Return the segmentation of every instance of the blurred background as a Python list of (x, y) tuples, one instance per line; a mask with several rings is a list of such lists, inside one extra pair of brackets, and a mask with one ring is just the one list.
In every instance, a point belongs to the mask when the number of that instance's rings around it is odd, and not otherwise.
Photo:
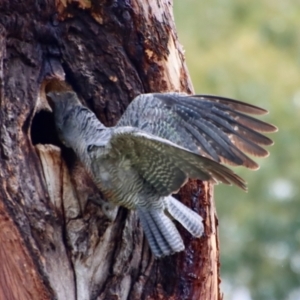
[(215, 198), (219, 220), (222, 288), (225, 300), (300, 300), (300, 121), (300, 1), (294, 0), (248, 0), (174, 0), (174, 11), (179, 39), (185, 50), (186, 60), (196, 93), (204, 93), (220, 95), (234, 98), (260, 106), (269, 110), (270, 114), (260, 118), (279, 126), (279, 132), (269, 136), (275, 141), (275, 145), (267, 149), (272, 153), (267, 159), (257, 160), (261, 166), (260, 170), (255, 172), (236, 168), (234, 170), (249, 182), (249, 192), (245, 193), (234, 187), (216, 186)]

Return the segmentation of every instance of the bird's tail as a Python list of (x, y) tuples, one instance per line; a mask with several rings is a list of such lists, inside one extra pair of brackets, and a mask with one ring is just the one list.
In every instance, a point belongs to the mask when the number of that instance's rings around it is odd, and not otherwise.
[(179, 233), (171, 219), (166, 215), (162, 209), (147, 209), (149, 210), (138, 209), (138, 214), (144, 231), (150, 247), (155, 257), (160, 257), (172, 254), (176, 252), (184, 251), (184, 245), (181, 237)]
[(203, 229), (204, 230), (202, 221), (203, 221), (202, 217), (198, 214), (171, 196), (169, 196), (164, 199), (166, 209), (171, 216), (180, 223), (184, 227), (194, 236), (197, 237), (201, 237), (203, 233)]
[[(151, 249), (153, 253), (156, 257), (160, 257), (173, 254), (174, 253), (182, 251), (185, 249), (182, 239), (176, 227), (168, 215), (161, 209), (139, 209), (137, 211), (144, 231)], [(197, 214), (172, 197), (170, 196), (165, 198), (166, 211), (175, 219), (181, 223), (191, 234), (197, 237), (201, 236), (203, 232), (202, 218)]]

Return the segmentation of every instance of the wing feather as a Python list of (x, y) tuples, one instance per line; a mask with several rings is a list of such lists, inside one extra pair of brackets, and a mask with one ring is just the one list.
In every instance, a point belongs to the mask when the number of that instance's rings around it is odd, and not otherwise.
[(122, 156), (126, 156), (126, 158), (131, 160), (131, 164), (145, 180), (158, 190), (164, 197), (178, 191), (181, 186), (185, 184), (188, 178), (196, 178), (202, 180), (210, 180), (215, 182), (219, 181), (229, 185), (234, 184), (245, 190), (246, 190), (246, 185), (245, 181), (228, 168), (210, 159), (183, 148), (169, 141), (146, 133), (138, 130), (123, 127), (116, 131), (111, 138), (110, 143), (112, 149), (118, 149)]
[(166, 139), (193, 152), (198, 153), (202, 155), (218, 162), (223, 162), (233, 165), (242, 165), (251, 169), (257, 169), (259, 165), (244, 153), (259, 157), (265, 157), (270, 153), (261, 146), (267, 146), (273, 144), (272, 140), (262, 134), (265, 132), (273, 132), (277, 130), (275, 126), (259, 120), (246, 114), (262, 115), (268, 113), (265, 109), (239, 101), (227, 98), (208, 95), (196, 95), (190, 96), (177, 93), (165, 93), (157, 94), (143, 94), (135, 98), (124, 113), (117, 126), (133, 126), (155, 136)]

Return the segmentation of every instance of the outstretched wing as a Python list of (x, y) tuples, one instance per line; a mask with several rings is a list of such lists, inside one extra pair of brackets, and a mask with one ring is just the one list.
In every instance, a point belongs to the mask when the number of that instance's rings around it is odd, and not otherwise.
[(130, 164), (139, 174), (147, 182), (153, 186), (162, 196), (166, 196), (179, 190), (181, 186), (185, 184), (188, 178), (195, 178), (203, 180), (211, 180), (215, 182), (221, 182), (229, 185), (234, 184), (245, 190), (246, 190), (246, 185), (245, 181), (228, 168), (210, 159), (185, 149), (169, 141), (146, 133), (133, 128), (125, 127), (116, 129), (110, 140), (110, 144), (109, 148), (118, 153), (124, 159), (129, 160)]
[(166, 139), (193, 152), (198, 153), (219, 162), (223, 162), (233, 165), (242, 165), (251, 169), (258, 169), (258, 164), (248, 157), (245, 153), (260, 157), (265, 157), (270, 153), (261, 146), (267, 146), (273, 144), (272, 140), (260, 133), (263, 132), (274, 132), (278, 129), (272, 125), (259, 120), (247, 115), (248, 114), (262, 115), (268, 112), (261, 108), (235, 100), (221, 97), (206, 95), (197, 95), (189, 96), (184, 94), (174, 93), (156, 93), (152, 94), (143, 94), (135, 98), (129, 106), (116, 126), (133, 126), (153, 135)]

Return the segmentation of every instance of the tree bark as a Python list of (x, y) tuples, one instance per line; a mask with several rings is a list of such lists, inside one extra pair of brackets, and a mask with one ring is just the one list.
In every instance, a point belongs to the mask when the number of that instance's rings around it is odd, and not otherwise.
[(115, 124), (133, 98), (141, 93), (175, 91), (191, 93), (193, 89), (184, 60), (184, 56), (175, 31), (171, 2), (167, 0), (94, 1), (86, 0), (34, 0), (18, 1), (2, 0), (0, 7), (0, 229), (0, 299), (57, 299), (61, 300), (118, 299), (220, 299), (219, 281), (219, 256), (216, 214), (211, 187), (206, 183), (191, 181), (178, 193), (181, 201), (201, 214), (205, 221), (205, 235), (199, 239), (192, 238), (186, 231), (179, 228), (187, 248), (184, 252), (158, 260), (154, 259), (144, 237), (135, 213), (122, 208), (115, 209), (110, 219), (90, 199), (100, 194), (71, 151), (63, 147), (56, 134), (52, 115), (44, 92), (57, 87), (57, 78), (67, 82), (96, 114), (107, 127)]

